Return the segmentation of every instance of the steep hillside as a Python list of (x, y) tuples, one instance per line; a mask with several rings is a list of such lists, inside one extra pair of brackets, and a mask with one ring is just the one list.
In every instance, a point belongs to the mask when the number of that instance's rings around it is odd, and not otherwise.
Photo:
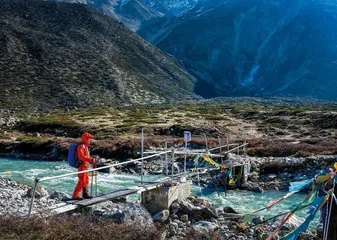
[(198, 77), (199, 81), (195, 91), (205, 97), (224, 96), (292, 96), (301, 97), (306, 96), (330, 100), (336, 100), (337, 76), (337, 5), (335, 1), (306, 0), (296, 1), (284, 0), (286, 1), (232, 0), (230, 1), (208, 1), (200, 2), (193, 8), (181, 14), (172, 20), (158, 20), (152, 24), (147, 24), (145, 29), (140, 30), (139, 34), (165, 51), (184, 61), (185, 65), (194, 76)]
[(0, 107), (38, 107), (73, 106), (82, 107), (106, 105), (117, 103), (145, 103), (168, 102), (178, 100), (194, 99), (199, 98), (192, 93), (195, 83), (195, 79), (186, 73), (175, 60), (143, 40), (120, 23), (104, 15), (97, 10), (83, 4), (74, 4), (29, 0), (0, 0)]

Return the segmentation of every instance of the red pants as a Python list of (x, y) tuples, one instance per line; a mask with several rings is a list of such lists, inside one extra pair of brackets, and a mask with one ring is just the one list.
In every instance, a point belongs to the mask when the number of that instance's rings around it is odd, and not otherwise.
[[(73, 193), (72, 198), (80, 198), (80, 194), (82, 190), (83, 192), (83, 188), (88, 188), (89, 182), (89, 175), (87, 172), (85, 173), (78, 174), (78, 182)], [(86, 167), (80, 166), (78, 169), (78, 171), (82, 171), (87, 170), (89, 169)]]

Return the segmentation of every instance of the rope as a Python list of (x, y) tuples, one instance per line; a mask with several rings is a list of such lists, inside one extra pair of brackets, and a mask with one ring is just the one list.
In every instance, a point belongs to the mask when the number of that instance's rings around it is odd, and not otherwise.
[[(324, 240), (327, 240), (328, 238), (329, 227), (330, 223), (331, 214), (333, 199), (333, 195), (330, 199), (330, 204), (329, 209), (327, 209), (325, 210), (329, 213), (327, 214), (326, 215), (326, 219), (324, 229)], [(332, 188), (334, 191), (335, 185), (335, 180), (333, 180), (333, 184)]]

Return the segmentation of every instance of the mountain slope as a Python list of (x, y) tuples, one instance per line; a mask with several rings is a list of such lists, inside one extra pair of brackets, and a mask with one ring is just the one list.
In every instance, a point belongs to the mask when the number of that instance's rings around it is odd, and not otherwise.
[(114, 18), (122, 22), (131, 30), (136, 31), (140, 29), (142, 24), (147, 21), (164, 17), (164, 16), (170, 18), (196, 5), (200, 1), (209, 1), (207, 0), (48, 0), (54, 2), (59, 2), (78, 3), (87, 4), (99, 10), (105, 14)]
[(0, 89), (1, 107), (11, 106), (15, 107), (56, 106), (74, 106), (83, 107), (103, 105), (110, 105), (117, 102), (130, 103), (147, 103), (166, 102), (178, 100), (197, 99), (198, 97), (192, 93), (195, 83), (195, 79), (186, 73), (175, 60), (146, 42), (119, 23), (96, 10), (84, 4), (72, 4), (29, 0), (0, 0)]
[(165, 51), (184, 61), (185, 66), (200, 80), (195, 91), (205, 97), (224, 96), (307, 96), (330, 100), (337, 100), (337, 95), (334, 91), (337, 87), (337, 5), (334, 1), (306, 0), (294, 1), (288, 0), (282, 1), (276, 0), (270, 1), (248, 0), (231, 0), (210, 5), (207, 1), (202, 2), (170, 21), (158, 21), (153, 24), (147, 24), (146, 29), (139, 30), (139, 34)]

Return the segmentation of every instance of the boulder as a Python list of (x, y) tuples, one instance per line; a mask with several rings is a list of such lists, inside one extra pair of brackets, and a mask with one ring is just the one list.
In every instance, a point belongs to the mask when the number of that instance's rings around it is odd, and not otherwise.
[(63, 192), (55, 192), (49, 196), (51, 197), (49, 198), (54, 199), (62, 200), (65, 199), (69, 199), (70, 197), (71, 196)]
[(182, 214), (180, 217), (180, 221), (184, 222), (184, 223), (188, 222), (188, 215), (186, 214)]
[(201, 220), (214, 218), (218, 218), (218, 216), (212, 211), (207, 207), (204, 207), (200, 208), (194, 208), (191, 215), (196, 220)]
[(129, 196), (120, 196), (120, 197), (112, 199), (111, 202), (116, 203), (127, 203), (129, 199)]
[(224, 213), (230, 213), (237, 214), (237, 212), (231, 207), (224, 207), (223, 210)]
[[(48, 196), (48, 193), (44, 188), (37, 186), (35, 192), (35, 198), (40, 198)], [(28, 189), (27, 194), (28, 197), (32, 197), (33, 193), (33, 188), (29, 188), (31, 189)]]
[(264, 219), (264, 217), (262, 216), (257, 216), (252, 219), (252, 223), (254, 223), (256, 225), (263, 223)]
[(183, 211), (185, 213), (189, 215), (192, 214), (193, 209), (194, 211), (194, 206), (190, 203), (186, 201), (182, 201), (180, 204), (180, 208), (182, 212)]
[(110, 218), (120, 223), (137, 224), (143, 226), (153, 226), (153, 222), (152, 218), (150, 214), (143, 206), (138, 203), (118, 203), (106, 202), (104, 203), (98, 204), (91, 207), (93, 211), (91, 212), (96, 213), (94, 212), (101, 213), (103, 210), (103, 214), (100, 214), (104, 217)]
[[(98, 171), (100, 172), (113, 174), (117, 172), (117, 171), (115, 167), (109, 167), (111, 168), (107, 168), (99, 170)], [(99, 162), (98, 164), (97, 162), (97, 167), (102, 167), (107, 166), (112, 164), (110, 163)]]
[(236, 214), (228, 213), (224, 213), (223, 216), (225, 219), (230, 220), (237, 222), (241, 220), (244, 216), (243, 214)]
[(201, 234), (211, 234), (218, 229), (219, 229), (219, 227), (216, 223), (212, 222), (204, 221), (198, 221), (192, 225), (192, 228), (196, 231)]
[(267, 181), (272, 181), (276, 179), (277, 175), (275, 174), (269, 174), (267, 177)]
[(154, 215), (152, 218), (154, 222), (159, 222), (163, 223), (164, 222), (168, 219), (170, 212), (168, 210), (164, 210)]

